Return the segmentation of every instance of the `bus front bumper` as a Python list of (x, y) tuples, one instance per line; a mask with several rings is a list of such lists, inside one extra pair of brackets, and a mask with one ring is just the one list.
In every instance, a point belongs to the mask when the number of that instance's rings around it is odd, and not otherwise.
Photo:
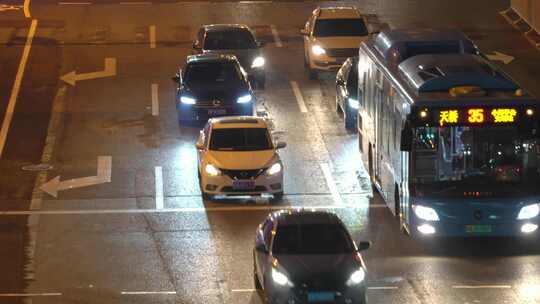
[(462, 223), (443, 221), (431, 222), (418, 220), (411, 223), (408, 228), (411, 234), (415, 237), (419, 237), (423, 238), (430, 237), (517, 237), (538, 236), (540, 232), (540, 220), (538, 218), (529, 220), (516, 220), (512, 222), (498, 223), (486, 223), (482, 222), (476, 223)]

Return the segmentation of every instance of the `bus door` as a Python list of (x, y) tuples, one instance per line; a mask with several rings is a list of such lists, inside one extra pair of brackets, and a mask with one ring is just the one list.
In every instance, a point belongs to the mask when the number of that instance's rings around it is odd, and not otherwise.
[(384, 93), (383, 86), (384, 80), (382, 72), (379, 70), (375, 70), (374, 102), (374, 116), (375, 138), (373, 156), (373, 161), (374, 177), (378, 184), (382, 187), (381, 180), (381, 168), (384, 148), (382, 147), (383, 141), (383, 113)]

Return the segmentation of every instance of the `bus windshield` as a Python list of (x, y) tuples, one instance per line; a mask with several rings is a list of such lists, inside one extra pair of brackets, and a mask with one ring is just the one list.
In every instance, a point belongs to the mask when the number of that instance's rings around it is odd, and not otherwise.
[(413, 188), (417, 196), (445, 197), (468, 196), (488, 197), (523, 196), (540, 194), (540, 178), (538, 164), (540, 160), (540, 146), (537, 139), (524, 139), (515, 127), (478, 127), (457, 126), (453, 127), (421, 127), (416, 129), (415, 136), (413, 158), (414, 166), (412, 178)]

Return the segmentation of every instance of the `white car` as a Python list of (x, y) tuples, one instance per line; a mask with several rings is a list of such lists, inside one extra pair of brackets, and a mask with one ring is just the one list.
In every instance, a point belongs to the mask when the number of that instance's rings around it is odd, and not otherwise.
[(248, 116), (231, 116), (210, 119), (201, 131), (196, 146), (198, 153), (198, 173), (201, 193), (204, 199), (210, 199), (216, 195), (259, 195), (265, 193), (272, 194), (275, 201), (283, 196), (283, 166), (277, 150), (286, 146), (283, 142), (275, 143), (269, 129), (267, 121), (263, 118)]
[(304, 37), (304, 54), (305, 66), (309, 72), (310, 79), (316, 79), (319, 71), (337, 71), (347, 58), (357, 56), (360, 43), (368, 39), (370, 35), (376, 32), (368, 22), (367, 18), (356, 7), (346, 7), (337, 6), (333, 7), (319, 7), (314, 10), (301, 32)]

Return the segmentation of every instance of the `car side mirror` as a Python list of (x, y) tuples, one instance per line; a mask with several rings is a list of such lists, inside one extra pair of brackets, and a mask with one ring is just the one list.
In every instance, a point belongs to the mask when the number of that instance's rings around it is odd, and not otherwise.
[(407, 122), (401, 132), (400, 143), (400, 150), (406, 152), (411, 151), (412, 147), (413, 135), (413, 131), (409, 124)]
[(182, 82), (181, 71), (181, 70), (175, 74), (176, 75), (172, 77), (172, 80), (175, 82), (179, 84)]
[(255, 250), (259, 252), (268, 253), (268, 251), (264, 243), (262, 242), (260, 243), (255, 245)]
[(286, 147), (288, 145), (284, 142), (280, 142), (282, 141), (278, 142), (277, 141), (276, 148), (277, 149), (281, 149)]
[(361, 241), (363, 242), (359, 242), (358, 247), (358, 251), (364, 251), (370, 248), (371, 246), (371, 242), (367, 241)]
[(199, 41), (195, 40), (192, 45), (192, 48), (195, 50), (200, 50), (202, 49), (200, 45)]
[(300, 32), (301, 35), (306, 36), (308, 35), (308, 33), (305, 29), (301, 29)]

